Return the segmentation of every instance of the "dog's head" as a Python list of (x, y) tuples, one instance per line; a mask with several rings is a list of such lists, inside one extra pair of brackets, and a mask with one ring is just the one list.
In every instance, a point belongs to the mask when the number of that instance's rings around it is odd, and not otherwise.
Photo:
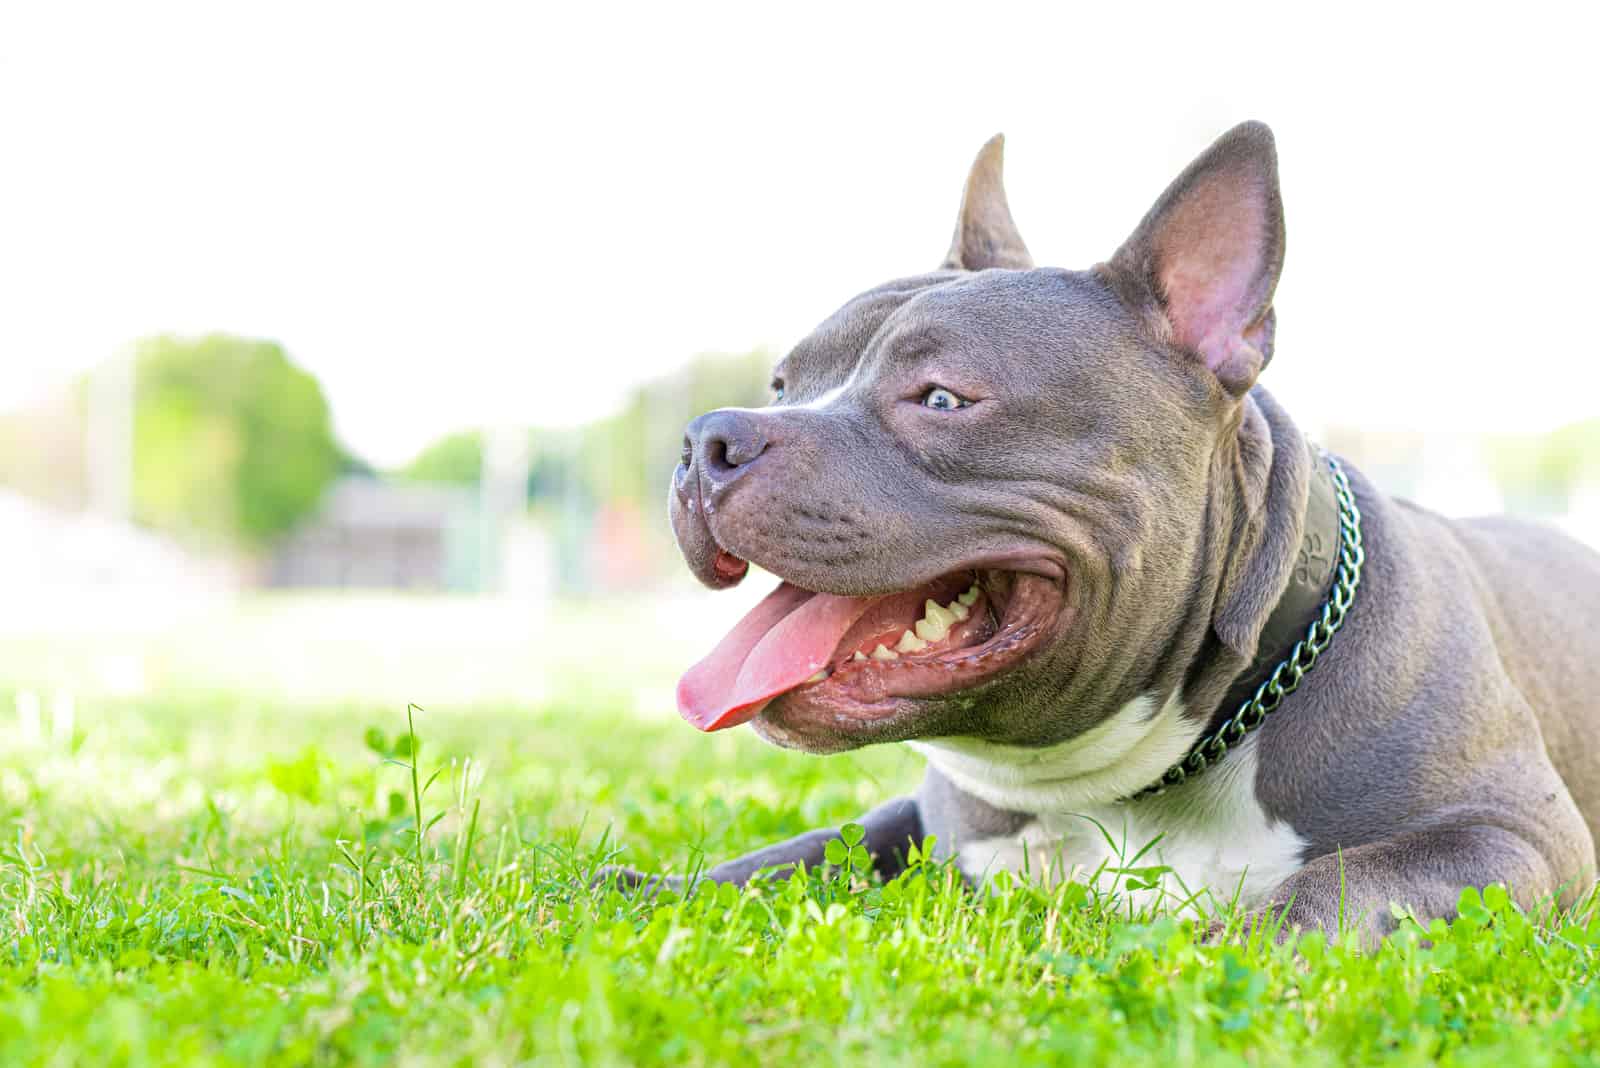
[[(679, 684), (680, 711), (707, 731), (751, 720), (768, 740), (820, 752), (917, 737), (964, 736), (1038, 744), (1076, 736), (1146, 689), (1177, 645), (1192, 655), (1207, 635), (1191, 633), (1197, 599), (1215, 597), (1220, 564), (1206, 537), (1209, 482), (1238, 441), (1249, 389), (1272, 354), (1272, 300), (1285, 246), (1273, 141), (1266, 126), (1247, 122), (1222, 137), (1174, 181), (1112, 259), (1083, 272), (1034, 267), (1004, 198), (999, 137), (981, 150), (966, 184), (953, 243), (940, 269), (880, 285), (846, 303), (777, 364), (768, 408), (714, 410), (690, 424), (669, 497), (678, 544), (697, 577), (714, 588), (736, 583), (752, 560), (784, 581)], [(1213, 623), (1208, 601), (1200, 632)]]

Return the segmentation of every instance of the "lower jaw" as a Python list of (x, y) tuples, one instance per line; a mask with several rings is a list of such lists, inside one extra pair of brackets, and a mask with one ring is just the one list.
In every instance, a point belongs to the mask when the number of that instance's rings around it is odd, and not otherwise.
[(846, 708), (837, 708), (825, 699), (805, 699), (792, 702), (788, 695), (774, 701), (748, 724), (766, 742), (781, 747), (818, 755), (848, 751), (865, 745), (909, 740), (927, 733), (920, 725), (928, 723), (930, 702), (926, 699), (895, 697), (869, 709), (853, 704)]

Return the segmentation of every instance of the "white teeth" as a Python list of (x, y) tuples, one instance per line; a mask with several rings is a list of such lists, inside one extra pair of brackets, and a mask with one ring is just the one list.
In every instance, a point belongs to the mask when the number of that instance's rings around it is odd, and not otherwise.
[(901, 654), (910, 654), (924, 651), (931, 643), (941, 641), (948, 637), (951, 627), (956, 623), (970, 618), (970, 608), (982, 597), (978, 584), (974, 584), (947, 606), (943, 606), (931, 599), (925, 601), (923, 618), (902, 633), (893, 650), (881, 642), (868, 656), (857, 650), (850, 658), (854, 661), (872, 660), (881, 661), (899, 660)]
[(818, 671), (806, 680), (807, 684), (820, 682), (826, 680), (829, 676), (829, 671), (825, 668)]
[(904, 653), (916, 652), (926, 648), (928, 643), (921, 639), (910, 630), (906, 630), (895, 647), (897, 651)]
[(942, 625), (946, 630), (961, 618), (952, 611), (938, 604), (930, 599), (925, 604), (925, 618), (932, 622)]

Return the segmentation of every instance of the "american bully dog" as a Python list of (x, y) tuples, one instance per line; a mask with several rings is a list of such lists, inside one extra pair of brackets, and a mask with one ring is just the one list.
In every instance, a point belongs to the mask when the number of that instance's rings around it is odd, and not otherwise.
[[(1521, 901), (1570, 901), (1593, 882), (1600, 811), (1600, 557), (1554, 531), (1504, 518), (1453, 521), (1382, 493), (1350, 465), (1320, 451), (1257, 381), (1275, 354), (1273, 297), (1286, 249), (1274, 143), (1267, 126), (1248, 122), (1226, 133), (1176, 178), (1111, 258), (1084, 271), (1035, 267), (1005, 201), (998, 136), (975, 159), (947, 257), (936, 270), (888, 282), (851, 299), (776, 364), (770, 407), (711, 411), (691, 422), (670, 491), (671, 522), (688, 565), (712, 589), (737, 584), (753, 561), (783, 582), (681, 680), (680, 713), (702, 731), (748, 724), (768, 742), (822, 754), (896, 741), (926, 756), (927, 776), (915, 796), (890, 800), (862, 817), (877, 872), (891, 877), (926, 835), (975, 882), (1004, 867), (1046, 878), (1107, 876), (1122, 849), (1169, 868), (1172, 885), (1287, 920), (1284, 930), (1356, 924), (1369, 941), (1392, 926), (1391, 902), (1424, 916), (1451, 916), (1461, 887), (1504, 881)], [(821, 864), (832, 831), (818, 830), (709, 869), (709, 879), (741, 883), (768, 869)], [(1354, 406), (1382, 381), (1329, 377)]]

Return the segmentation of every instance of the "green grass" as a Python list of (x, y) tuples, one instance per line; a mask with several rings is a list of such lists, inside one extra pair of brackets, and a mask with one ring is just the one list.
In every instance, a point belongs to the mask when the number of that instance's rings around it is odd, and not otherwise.
[(4, 694), (0, 698), (0, 1064), (810, 1064), (1102, 1063), (1151, 1064), (1600, 1064), (1600, 909), (1535, 923), (1491, 889), (1452, 928), (1407, 929), (1372, 955), (1312, 936), (1294, 952), (1265, 943), (1202, 945), (1185, 920), (1138, 914), (1077, 884), (1050, 890), (1015, 884), (969, 894), (948, 869), (929, 864), (886, 887), (841, 873), (745, 891), (707, 887), (689, 899), (637, 900), (588, 883), (604, 861), (681, 871), (817, 825), (836, 825), (917, 780), (918, 760), (892, 748), (824, 760), (771, 750), (743, 731), (702, 737), (672, 719), (642, 718), (599, 696), (531, 708), (436, 709), (416, 715), (421, 744), (412, 760), (404, 708), (259, 703), (241, 698), (95, 702), (79, 709), (69, 737), (25, 740)]

